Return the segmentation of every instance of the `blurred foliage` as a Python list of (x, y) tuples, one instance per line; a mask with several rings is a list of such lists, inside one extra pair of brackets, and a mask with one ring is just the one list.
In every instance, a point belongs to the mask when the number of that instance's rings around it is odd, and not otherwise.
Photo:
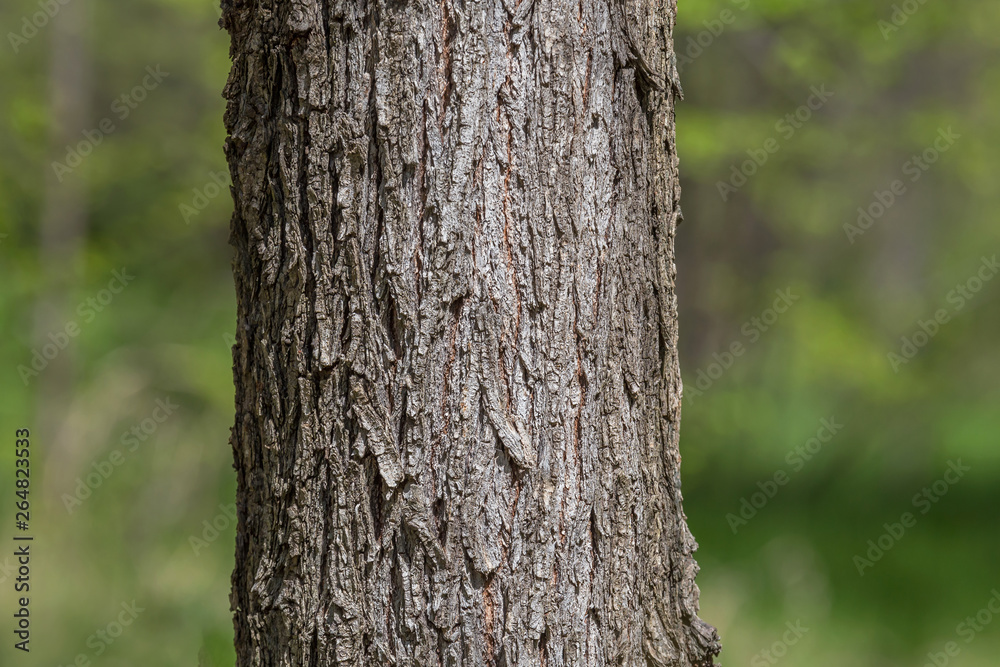
[[(922, 665), (954, 640), (962, 651), (952, 664), (993, 666), (1000, 651), (1000, 623), (985, 626), (968, 644), (955, 628), (983, 608), (1000, 582), (994, 565), (1000, 546), (996, 528), (999, 411), (996, 282), (986, 281), (970, 299), (957, 293), (1000, 248), (995, 149), (1000, 136), (998, 4), (977, 0), (946, 3), (761, 0), (741, 1), (681, 0), (676, 42), (686, 99), (677, 110), (685, 219), (677, 245), (685, 406), (681, 438), (686, 512), (699, 543), (703, 618), (718, 625), (724, 643), (723, 664), (770, 665), (764, 652), (783, 636), (786, 622), (799, 620), (811, 630), (781, 658), (792, 665)], [(854, 561), (907, 510), (917, 517), (913, 527), (860, 577)], [(942, 477), (951, 459), (972, 469), (923, 515), (912, 497)], [(797, 470), (785, 457), (815, 435), (822, 418), (834, 416), (845, 427)], [(775, 127), (822, 86), (834, 95), (790, 136)], [(728, 520), (780, 470), (789, 480), (744, 524)], [(780, 146), (724, 200), (719, 190), (773, 136)], [(799, 298), (762, 333), (752, 322), (773, 306), (775, 291), (788, 288)], [(959, 136), (925, 171), (915, 162), (948, 127)], [(892, 364), (889, 353), (902, 354), (903, 336), (921, 346), (907, 362)], [(925, 340), (918, 332), (943, 308), (950, 319)], [(878, 214), (879, 194), (889, 205), (862, 230), (858, 207)], [(720, 31), (716, 22), (727, 8), (735, 18)], [(741, 356), (725, 357), (733, 341), (745, 344)], [(898, 179), (898, 197), (885, 194)]]
[[(220, 506), (231, 504), (236, 489), (228, 440), (233, 411), (230, 345), (235, 328), (235, 307), (228, 248), (229, 193), (208, 188), (213, 173), (225, 173), (222, 87), (228, 71), (228, 37), (218, 28), (219, 9), (211, 3), (192, 0), (139, 0), (127, 3), (80, 0), (59, 4), (53, 19), (36, 17), (40, 3), (17, 0), (0, 6), (3, 31), (0, 108), (7, 123), (0, 140), (0, 258), (6, 288), (0, 294), (0, 312), (5, 329), (0, 345), (3, 434), (9, 446), (0, 447), (0, 497), (12, 500), (13, 429), (26, 426), (33, 430), (31, 656), (27, 662), (6, 639), (0, 647), (0, 664), (70, 665), (81, 656), (95, 666), (231, 666), (235, 659), (228, 596), (236, 532)], [(96, 145), (56, 187), (79, 192), (85, 220), (72, 260), (61, 266), (40, 240), (41, 221), (52, 215), (53, 161), (66, 162), (68, 145), (75, 149), (90, 136)], [(53, 95), (55, 46), (61, 32), (77, 29), (84, 39), (68, 61), (78, 67), (69, 78), (83, 93)], [(26, 388), (17, 366), (30, 366), (33, 355), (72, 319), (80, 332)], [(13, 612), (13, 549), (4, 548), (0, 560), (3, 617)], [(123, 268), (135, 278), (105, 306), (99, 301), (115, 271)], [(143, 610), (115, 639), (122, 602)], [(26, 35), (24, 19), (43, 24), (15, 53), (8, 34)], [(134, 90), (159, 65), (162, 81), (144, 94)], [(189, 538), (213, 537), (204, 521), (222, 528), (215, 539), (196, 551)], [(179, 406), (161, 423), (155, 422), (157, 399)], [(102, 309), (88, 321), (76, 308), (94, 298)], [(10, 545), (13, 517), (7, 512), (0, 538)], [(77, 104), (76, 117), (59, 116), (57, 105)], [(95, 134), (106, 117), (114, 123), (112, 132)], [(180, 206), (200, 207), (186, 221)], [(116, 449), (125, 460), (118, 466), (108, 462)], [(59, 314), (46, 317), (40, 304), (48, 304)], [(81, 504), (65, 500), (77, 494), (82, 479)], [(196, 201), (196, 191), (216, 197)]]
[[(992, 665), (1000, 647), (1000, 622), (965, 642), (955, 628), (990, 600), (997, 553), (998, 404), (997, 286), (988, 281), (958, 309), (951, 297), (1000, 246), (994, 157), (1000, 125), (1000, 5), (984, 0), (945, 3), (775, 0), (682, 0), (676, 41), (686, 98), (677, 110), (686, 220), (678, 234), (682, 364), (686, 386), (682, 443), (686, 509), (700, 549), (703, 618), (719, 626), (724, 642), (723, 664), (770, 664), (763, 655), (797, 620), (810, 629), (787, 653), (787, 664), (885, 666), (922, 664), (949, 641), (959, 641), (958, 665)], [(224, 164), (221, 90), (228, 70), (227, 43), (214, 5), (196, 0), (71, 0), (65, 5), (14, 0), (0, 7), (4, 34), (0, 104), (7, 123), (0, 140), (0, 263), (3, 272), (0, 413), (11, 446), (14, 428), (30, 426), (36, 439), (33, 462), (32, 663), (69, 665), (81, 654), (97, 665), (233, 665), (228, 597), (234, 534), (226, 509), (235, 494), (228, 435), (232, 412), (230, 355), (235, 313), (227, 240), (230, 197), (217, 186)], [(908, 510), (918, 522), (861, 577), (853, 560)], [(77, 29), (84, 39), (70, 59), (77, 97), (65, 95), (53, 69), (58, 31)], [(81, 331), (26, 387), (19, 372), (71, 320)], [(972, 469), (923, 515), (911, 497), (936, 481), (956, 458)], [(730, 518), (780, 470), (788, 481), (734, 535)], [(107, 118), (115, 125), (59, 183), (52, 168)], [(894, 368), (889, 358), (942, 308), (950, 315), (909, 361)], [(787, 458), (831, 417), (845, 426), (798, 469)], [(949, 127), (960, 137), (915, 181), (911, 163)], [(899, 179), (904, 191), (859, 235), (844, 230), (891, 189)], [(119, 104), (157, 66), (169, 74), (122, 118)], [(144, 611), (110, 644), (99, 638), (132, 600)], [(65, 224), (66, 256), (42, 242), (41, 226), (79, 218), (82, 225)], [(723, 200), (718, 188), (763, 150), (768, 158)], [(12, 556), (0, 556), (2, 615), (12, 613)], [(122, 266), (136, 278), (104, 305), (101, 293)], [(807, 114), (799, 109), (823, 86), (834, 95)], [(784, 313), (769, 312), (784, 289), (797, 298)], [(79, 504), (66, 502), (89, 479), (99, 482)], [(798, 110), (809, 118), (789, 131), (778, 123)], [(90, 298), (102, 306), (88, 321), (76, 307)], [(179, 406), (160, 424), (157, 399)], [(10, 474), (0, 475), (0, 497), (12, 498)], [(12, 470), (13, 447), (3, 447), (2, 470)], [(3, 643), (0, 662), (14, 660), (10, 642)], [(28, 39), (25, 20), (41, 23)], [(36, 12), (59, 5), (54, 19)], [(894, 5), (918, 10), (895, 16)]]

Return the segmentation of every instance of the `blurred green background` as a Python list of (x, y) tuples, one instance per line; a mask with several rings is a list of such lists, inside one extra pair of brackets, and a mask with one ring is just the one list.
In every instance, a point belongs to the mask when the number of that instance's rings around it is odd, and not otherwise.
[[(702, 614), (724, 637), (723, 665), (918, 666), (993, 666), (1000, 651), (1000, 622), (981, 612), (1000, 585), (996, 509), (1000, 500), (997, 309), (991, 261), (1000, 243), (996, 148), (1000, 139), (1000, 4), (987, 0), (876, 2), (833, 0), (681, 0), (676, 48), (686, 97), (677, 112), (685, 215), (677, 243), (685, 399), (682, 441), (686, 511), (700, 546)], [(228, 37), (217, 27), (218, 7), (197, 0), (15, 0), (0, 7), (3, 131), (0, 135), (0, 298), (3, 438), (0, 496), (12, 501), (14, 428), (32, 429), (32, 653), (27, 660), (12, 649), (14, 549), (0, 548), (1, 664), (130, 666), (233, 665), (228, 597), (234, 535), (230, 514), (234, 483), (228, 439), (233, 407), (230, 353), (235, 316), (227, 239), (229, 210), (220, 94), (228, 69)], [(11, 518), (0, 523), (2, 544), (15, 532)]]

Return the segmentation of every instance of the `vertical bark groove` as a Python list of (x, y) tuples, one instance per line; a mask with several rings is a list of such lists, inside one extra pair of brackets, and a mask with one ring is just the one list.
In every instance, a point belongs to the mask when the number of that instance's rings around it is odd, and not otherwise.
[(720, 647), (714, 629), (699, 620), (693, 542), (681, 506), (678, 445), (681, 385), (677, 362), (673, 242), (679, 211), (673, 107), (679, 92), (672, 55), (674, 0), (223, 0), (223, 25), (231, 34), (233, 67), (226, 89), (227, 152), (236, 206), (231, 226), (239, 324), (234, 356), (237, 415), (231, 438), (238, 481), (239, 524), (232, 596), (239, 666), (567, 666), (690, 667), (711, 665)]

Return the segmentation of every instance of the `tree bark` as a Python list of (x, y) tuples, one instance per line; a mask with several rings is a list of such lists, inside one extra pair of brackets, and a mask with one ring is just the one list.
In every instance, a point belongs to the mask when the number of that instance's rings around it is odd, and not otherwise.
[(234, 360), (236, 421), (231, 440), (238, 480), (238, 530), (232, 600), (239, 666), (709, 666), (720, 648), (714, 629), (699, 620), (693, 542), (681, 506), (678, 445), (681, 387), (678, 369), (673, 240), (680, 213), (673, 108), (679, 93), (671, 51), (675, 0), (259, 0), (223, 0), (223, 26), (231, 33), (233, 69), (226, 87), (226, 145), (235, 203), (231, 234), (239, 315)]

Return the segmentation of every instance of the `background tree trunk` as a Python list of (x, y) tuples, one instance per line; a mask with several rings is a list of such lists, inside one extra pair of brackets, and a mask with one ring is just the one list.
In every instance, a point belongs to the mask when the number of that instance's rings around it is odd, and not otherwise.
[(237, 416), (232, 438), (238, 481), (239, 523), (232, 598), (239, 665), (708, 666), (719, 649), (715, 631), (697, 618), (694, 547), (681, 507), (678, 444), (681, 386), (677, 361), (673, 237), (680, 213), (672, 106), (678, 94), (671, 39), (675, 4), (650, 0), (341, 0), (223, 0), (223, 24), (232, 36), (226, 143), (236, 206), (232, 224), (238, 309), (237, 343), (234, 348)]
[[(64, 329), (68, 320), (76, 316), (69, 296), (81, 281), (81, 253), (87, 234), (88, 202), (84, 183), (79, 174), (57, 175), (51, 165), (66, 160), (67, 145), (77, 145), (87, 129), (92, 92), (91, 54), (86, 37), (88, 13), (82, 2), (63, 5), (52, 17), (49, 50), (49, 116), (51, 124), (43, 203), (39, 223), (39, 255), (41, 288), (35, 311), (35, 335), (39, 348), (49, 342), (48, 334)], [(71, 458), (70, 453), (86, 449), (79, 426), (68, 419), (56, 418), (71, 413), (76, 375), (75, 348), (69, 345), (53, 358), (34, 381), (37, 414), (47, 416), (39, 421), (36, 436), (49, 444), (48, 460), (58, 465)], [(54, 474), (44, 479), (69, 481), (69, 474)]]

